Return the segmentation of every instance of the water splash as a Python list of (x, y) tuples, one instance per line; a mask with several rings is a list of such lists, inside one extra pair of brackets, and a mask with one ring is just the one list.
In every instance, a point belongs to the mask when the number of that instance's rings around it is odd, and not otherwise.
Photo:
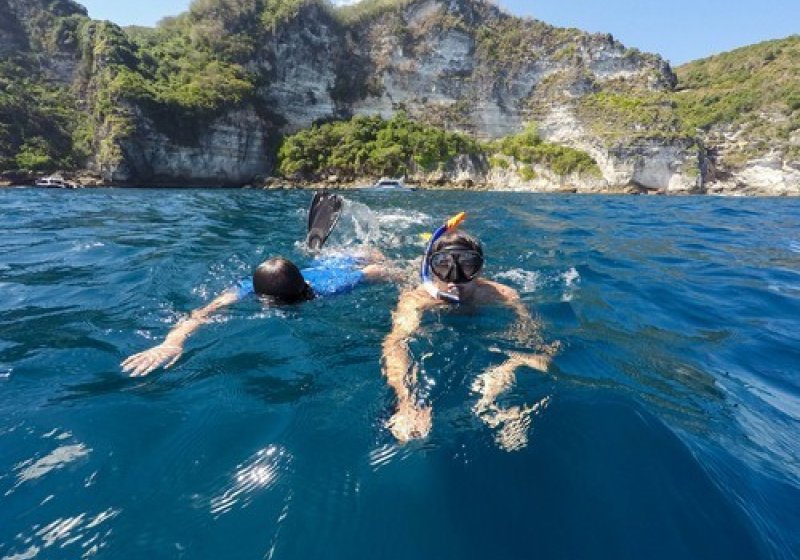
[(379, 216), (363, 203), (345, 199), (343, 210), (337, 225), (329, 241), (329, 246), (340, 247), (349, 247), (361, 245), (379, 246), (382, 237)]
[(572, 267), (561, 275), (565, 285), (565, 290), (562, 296), (562, 301), (567, 302), (572, 301), (580, 281), (580, 273), (573, 267)]
[(360, 202), (344, 198), (343, 210), (338, 223), (329, 240), (326, 247), (332, 250), (350, 250), (354, 247), (367, 246), (385, 249), (385, 248), (407, 246), (409, 241), (408, 236), (419, 232), (420, 227), (430, 222), (430, 216), (422, 212), (397, 209), (375, 210)]
[(505, 280), (510, 282), (517, 286), (522, 293), (532, 293), (539, 289), (543, 279), (541, 274), (537, 271), (531, 271), (520, 268), (516, 268), (496, 274), (494, 277), (499, 280)]
[(84, 252), (96, 248), (104, 247), (105, 243), (98, 241), (94, 241), (90, 242), (77, 242), (73, 244), (72, 249), (73, 252)]
[(378, 218), (382, 227), (388, 229), (404, 231), (412, 228), (416, 226), (426, 225), (431, 219), (429, 215), (421, 212), (405, 210), (396, 212), (392, 210), (389, 210), (378, 213)]

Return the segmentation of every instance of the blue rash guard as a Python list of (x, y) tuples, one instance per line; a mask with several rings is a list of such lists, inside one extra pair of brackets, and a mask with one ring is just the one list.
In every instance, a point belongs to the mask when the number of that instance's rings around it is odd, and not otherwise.
[[(300, 269), (305, 280), (311, 287), (316, 296), (327, 296), (340, 294), (348, 291), (365, 280), (365, 274), (360, 268), (359, 260), (353, 257), (326, 257), (312, 261), (312, 267)], [(254, 293), (253, 278), (241, 280), (236, 288), (238, 298), (241, 299)]]

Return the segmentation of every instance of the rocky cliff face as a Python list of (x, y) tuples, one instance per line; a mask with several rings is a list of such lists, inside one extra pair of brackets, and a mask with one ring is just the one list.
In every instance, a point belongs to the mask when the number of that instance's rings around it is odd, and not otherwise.
[[(777, 150), (773, 150), (762, 156), (754, 157), (737, 166), (726, 165), (726, 155), (731, 151), (739, 148), (739, 143), (732, 139), (715, 142), (711, 157), (705, 187), (706, 192), (717, 194), (756, 195), (800, 196), (800, 161), (796, 160), (792, 161)], [(795, 141), (794, 145), (800, 146), (800, 142)]]
[[(670, 90), (676, 78), (663, 59), (627, 49), (607, 35), (590, 35), (574, 30), (557, 29), (535, 21), (523, 21), (505, 14), (488, 2), (470, 0), (418, 0), (397, 9), (385, 10), (357, 24), (344, 25), (329, 11), (312, 2), (269, 35), (245, 67), (258, 76), (257, 98), (276, 116), (281, 133), (291, 133), (321, 121), (361, 114), (377, 114), (388, 118), (401, 108), (412, 118), (489, 140), (522, 131), (530, 121), (541, 121), (543, 137), (591, 151), (605, 172), (605, 185), (614, 188), (636, 183), (651, 189), (695, 189), (696, 180), (680, 174), (684, 161), (697, 155), (680, 143), (662, 146), (653, 141), (645, 150), (604, 150), (582, 126), (575, 126), (574, 101), (583, 94), (621, 83), (646, 90)], [(201, 153), (209, 145), (179, 146), (166, 137), (148, 138), (150, 128), (144, 111), (144, 123), (131, 138), (121, 139), (127, 170), (114, 176), (131, 178), (186, 177), (183, 153)], [(193, 157), (194, 178), (207, 183), (221, 176), (246, 183), (252, 170), (267, 171), (264, 160), (239, 160), (240, 176), (234, 174), (235, 165), (222, 170), (222, 159)], [(133, 163), (130, 158), (143, 148), (147, 152)], [(250, 141), (250, 145), (266, 145), (268, 140)], [(159, 163), (148, 170), (148, 162)]]
[(8, 57), (17, 52), (26, 51), (29, 49), (28, 39), (23, 30), (23, 27), (8, 5), (6, 0), (0, 0), (0, 56), (4, 57)]
[[(156, 31), (151, 35), (122, 44), (96, 34), (77, 42), (79, 20), (86, 12), (69, 0), (0, 0), (0, 43), (0, 53), (39, 49), (48, 78), (83, 92), (93, 120), (93, 168), (112, 181), (221, 184), (247, 184), (254, 176), (272, 173), (274, 149), (282, 136), (328, 120), (367, 114), (389, 117), (400, 109), (415, 119), (489, 140), (517, 133), (534, 122), (542, 139), (588, 152), (597, 162), (601, 177), (559, 177), (542, 168), (536, 170), (536, 179), (524, 180), (513, 161), (504, 170), (492, 170), (486, 162), (451, 165), (449, 178), (543, 190), (570, 189), (593, 191), (632, 189), (644, 192), (688, 193), (742, 191), (772, 194), (800, 194), (800, 164), (791, 152), (752, 154), (745, 159), (732, 147), (749, 139), (740, 129), (706, 137), (701, 130), (688, 133), (676, 124), (682, 106), (673, 100), (678, 78), (662, 58), (628, 49), (607, 35), (593, 35), (509, 16), (486, 0), (409, 0), (348, 19), (321, 0), (295, 0), (278, 19), (275, 0), (218, 0), (218, 9), (187, 14), (183, 32)], [(230, 66), (247, 83), (244, 93), (180, 112), (169, 92), (173, 89), (203, 94), (203, 80), (190, 84), (168, 81), (174, 69), (154, 59), (142, 46), (163, 41), (165, 52), (180, 46), (190, 54), (208, 48), (203, 38), (209, 29), (220, 29), (238, 39), (207, 55), (209, 61), (197, 70), (212, 79)], [(585, 100), (611, 101), (628, 111), (631, 99), (660, 100), (651, 106), (656, 117), (626, 121), (611, 132), (597, 128), (606, 117)], [(166, 114), (180, 114), (179, 123), (163, 126)], [(56, 20), (49, 35), (36, 30)], [(166, 80), (166, 86), (146, 86), (156, 79)], [(739, 154), (736, 166), (727, 153)]]
[(779, 40), (768, 41), (689, 63), (676, 69), (681, 81), (672, 99), (686, 121), (698, 127), (703, 146), (704, 166), (703, 178), (705, 191), (738, 194), (796, 195), (800, 192), (800, 65), (800, 35)]
[(87, 12), (85, 8), (70, 0), (56, 0), (49, 2), (42, 0), (0, 0), (0, 56), (9, 57), (19, 54), (34, 55), (35, 63), (43, 72), (47, 79), (67, 85), (73, 82), (81, 55), (77, 50), (78, 45), (71, 33), (81, 19), (87, 18)]
[(616, 191), (624, 189), (640, 192), (651, 192), (677, 194), (699, 193), (703, 191), (703, 154), (694, 140), (685, 138), (660, 138), (636, 137), (617, 142), (609, 146), (604, 140), (593, 133), (577, 114), (574, 101), (551, 106), (542, 119), (539, 129), (545, 138), (553, 142), (568, 145), (585, 151), (595, 159), (602, 173), (602, 180), (598, 182), (579, 177), (572, 179), (578, 190), (599, 191)]
[[(413, 117), (488, 139), (519, 133), (529, 122), (536, 122), (543, 139), (587, 151), (597, 161), (603, 176), (600, 181), (592, 177), (553, 177), (541, 168), (535, 181), (513, 180), (514, 185), (537, 189), (562, 189), (568, 182), (579, 190), (617, 190), (631, 186), (646, 190), (666, 192), (696, 192), (701, 188), (699, 152), (691, 141), (656, 138), (613, 147), (606, 146), (588, 129), (577, 114), (577, 101), (583, 95), (621, 87), (651, 91), (671, 91), (677, 80), (665, 60), (626, 49), (607, 35), (589, 35), (575, 31), (554, 29), (535, 21), (520, 22), (485, 4), (428, 0), (412, 3), (404, 12), (390, 15), (369, 33), (362, 56), (372, 61), (373, 75), (380, 79), (380, 95), (368, 96), (353, 105), (354, 112), (388, 115), (400, 106)], [(504, 34), (517, 25), (523, 30), (522, 42), (503, 45)], [(510, 177), (507, 171), (487, 176), (488, 183), (496, 188)], [(383, 33), (386, 28), (403, 28), (404, 37)]]
[(270, 151), (266, 141), (269, 137), (268, 126), (252, 109), (241, 109), (229, 112), (210, 123), (204, 123), (190, 143), (177, 142), (160, 131), (146, 115), (139, 115), (135, 133), (125, 139), (122, 144), (124, 152), (120, 164), (108, 169), (109, 179), (120, 182), (140, 181), (150, 184), (241, 185), (270, 171), (272, 162), (268, 156)]

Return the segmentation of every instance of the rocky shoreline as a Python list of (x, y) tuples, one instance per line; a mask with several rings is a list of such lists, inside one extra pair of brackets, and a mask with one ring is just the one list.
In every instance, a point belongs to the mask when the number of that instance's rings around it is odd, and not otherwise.
[[(748, 186), (713, 183), (703, 189), (675, 191), (652, 189), (634, 183), (612, 186), (595, 181), (554, 183), (545, 181), (531, 182), (513, 181), (507, 184), (485, 181), (476, 181), (466, 178), (447, 180), (440, 179), (433, 181), (408, 179), (406, 185), (418, 190), (446, 190), (488, 192), (524, 192), (546, 194), (603, 194), (616, 195), (723, 196), (774, 197), (800, 196), (800, 189), (796, 192), (777, 192), (761, 188), (757, 185)], [(292, 180), (276, 177), (257, 178), (244, 185), (200, 184), (196, 181), (168, 182), (155, 181), (146, 183), (136, 182), (110, 182), (91, 172), (76, 173), (64, 172), (55, 174), (75, 184), (79, 189), (90, 188), (162, 188), (177, 189), (200, 188), (230, 189), (293, 190), (318, 190), (322, 189), (355, 190), (367, 188), (375, 182), (375, 178), (367, 177), (351, 180), (340, 180), (334, 177), (323, 180)], [(40, 175), (22, 174), (5, 174), (0, 177), (0, 188), (21, 187), (33, 187)]]

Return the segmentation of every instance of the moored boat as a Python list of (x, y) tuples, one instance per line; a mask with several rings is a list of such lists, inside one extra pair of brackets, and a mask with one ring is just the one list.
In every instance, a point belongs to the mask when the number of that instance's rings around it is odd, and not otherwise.
[(415, 190), (414, 188), (406, 186), (404, 183), (403, 178), (382, 178), (373, 185), (366, 188), (373, 190), (409, 191)]
[(35, 182), (35, 186), (49, 188), (67, 188), (71, 189), (78, 188), (77, 184), (67, 181), (59, 176), (47, 176), (39, 179)]

